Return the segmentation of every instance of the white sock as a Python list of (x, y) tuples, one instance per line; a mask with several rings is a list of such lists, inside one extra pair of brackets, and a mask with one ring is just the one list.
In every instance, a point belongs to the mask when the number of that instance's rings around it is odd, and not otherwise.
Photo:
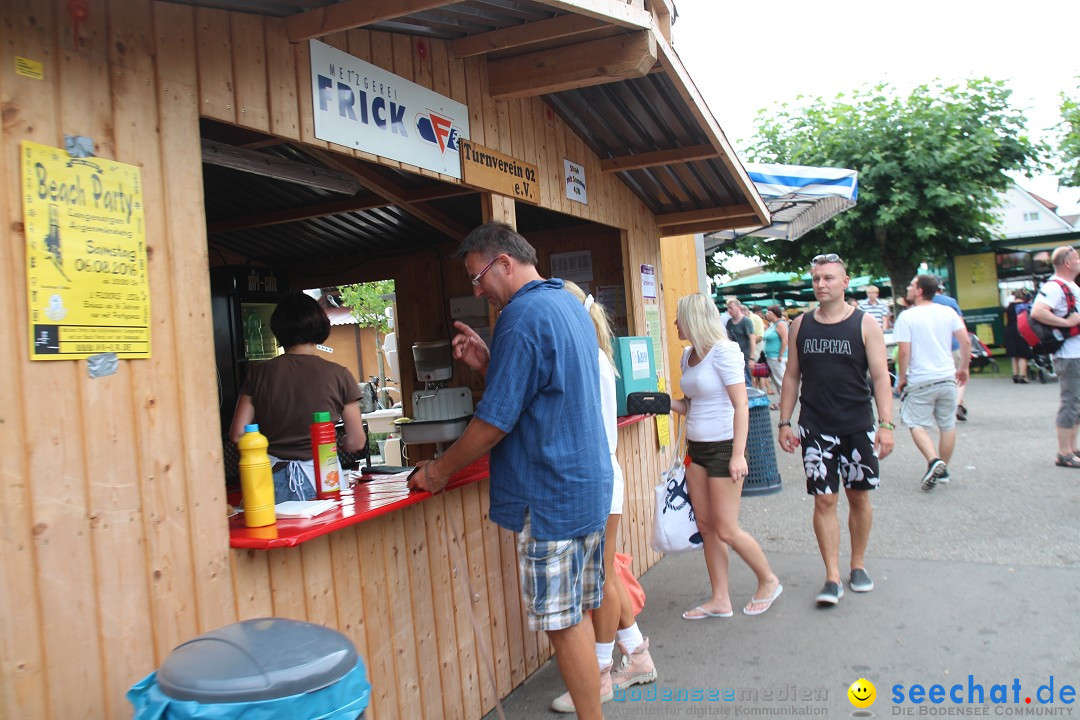
[(613, 641), (609, 643), (601, 643), (597, 642), (595, 645), (596, 654), (599, 666), (601, 670), (612, 664), (612, 660), (615, 642)]
[(632, 653), (645, 641), (636, 622), (628, 628), (617, 630), (616, 639), (628, 653)]

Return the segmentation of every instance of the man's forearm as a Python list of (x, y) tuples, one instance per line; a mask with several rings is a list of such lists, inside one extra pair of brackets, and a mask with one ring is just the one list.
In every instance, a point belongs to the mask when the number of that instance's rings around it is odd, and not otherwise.
[(460, 470), (491, 450), (506, 434), (498, 428), (474, 416), (462, 435), (443, 455), (432, 462), (429, 467), (429, 471), (432, 475), (443, 476), (448, 476)]

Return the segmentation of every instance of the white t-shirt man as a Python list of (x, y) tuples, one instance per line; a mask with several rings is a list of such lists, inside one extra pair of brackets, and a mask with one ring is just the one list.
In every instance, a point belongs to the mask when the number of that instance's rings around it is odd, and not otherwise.
[(955, 378), (956, 370), (952, 355), (952, 340), (956, 331), (966, 329), (963, 321), (951, 308), (935, 303), (928, 303), (914, 306), (902, 312), (896, 322), (893, 332), (896, 342), (909, 342), (911, 346), (911, 357), (906, 378), (908, 387)]
[[(1060, 279), (1056, 275), (1041, 287), (1034, 302), (1048, 305), (1053, 313), (1060, 317), (1065, 317), (1068, 313), (1068, 302), (1061, 285), (1056, 281)], [(1064, 358), (1080, 358), (1080, 335), (1067, 338), (1061, 348), (1055, 353), (1055, 357)], [(1080, 287), (1074, 282), (1063, 281), (1073, 295), (1074, 307), (1080, 308)], [(1067, 333), (1069, 329), (1062, 328), (1062, 332)]]

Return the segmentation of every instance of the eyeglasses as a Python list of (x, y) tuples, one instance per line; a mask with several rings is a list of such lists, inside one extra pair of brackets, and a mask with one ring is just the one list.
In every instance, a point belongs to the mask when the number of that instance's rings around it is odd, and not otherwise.
[(482, 277), (486, 274), (500, 256), (501, 255), (497, 255), (491, 259), (479, 273), (471, 278), (471, 284), (474, 286), (478, 286)]
[(820, 254), (811, 259), (811, 264), (814, 265), (826, 263), (839, 263), (844, 266), (844, 262), (839, 255), (832, 253), (827, 254)]

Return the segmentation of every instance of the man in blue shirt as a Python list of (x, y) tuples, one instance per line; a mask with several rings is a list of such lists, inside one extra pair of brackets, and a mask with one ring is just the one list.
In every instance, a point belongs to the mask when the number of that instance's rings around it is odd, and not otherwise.
[(581, 303), (563, 288), (562, 280), (540, 277), (534, 248), (508, 225), (490, 222), (469, 233), (456, 254), (464, 258), (476, 294), (500, 311), (489, 348), (469, 326), (455, 322), (460, 334), (453, 339), (454, 356), (486, 375), (486, 388), (473, 419), (459, 440), (440, 457), (422, 466), (411, 482), (413, 487), (438, 493), (454, 473), (490, 450), (490, 518), (500, 526), (519, 533), (518, 551), (523, 583), (522, 591), (531, 630), (545, 630), (555, 650), (557, 662), (579, 718), (601, 719), (601, 688), (592, 626), (582, 622), (583, 610), (599, 608), (603, 583), (603, 537), (611, 501), (613, 473), (601, 414), (597, 341), (593, 324)]

